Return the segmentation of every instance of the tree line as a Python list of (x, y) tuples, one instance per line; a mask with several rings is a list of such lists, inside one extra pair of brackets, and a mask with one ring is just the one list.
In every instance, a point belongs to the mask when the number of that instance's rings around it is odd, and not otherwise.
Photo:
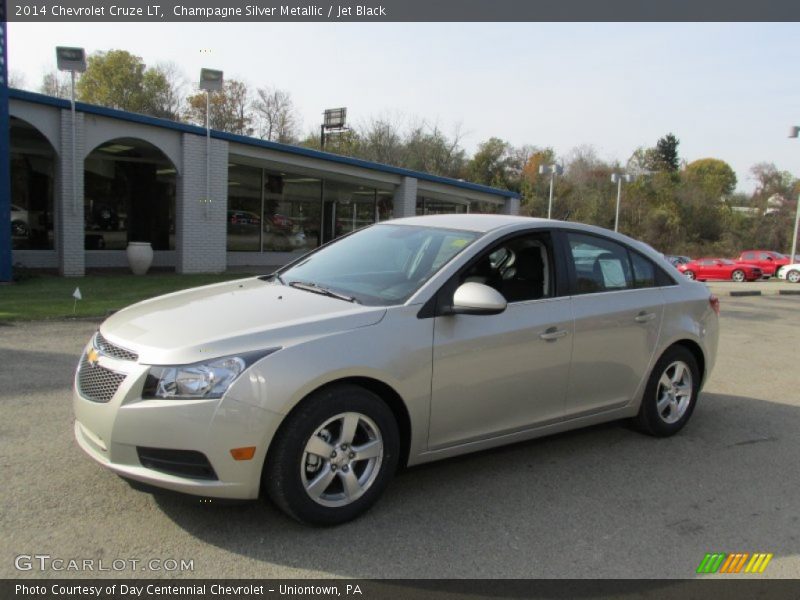
[[(753, 194), (736, 194), (737, 178), (732, 168), (720, 158), (705, 158), (688, 163), (679, 156), (679, 139), (670, 133), (655, 141), (654, 146), (635, 149), (625, 163), (602, 161), (592, 147), (582, 145), (561, 156), (548, 146), (527, 145), (515, 146), (495, 136), (482, 142), (470, 157), (462, 145), (463, 133), (459, 127), (447, 134), (437, 125), (418, 118), (405, 124), (400, 118), (374, 117), (326, 139), (326, 151), (520, 192), (523, 215), (546, 216), (551, 176), (538, 173), (542, 165), (560, 164), (564, 171), (554, 179), (553, 218), (577, 221), (613, 228), (617, 187), (611, 180), (611, 173), (628, 173), (635, 179), (623, 185), (619, 230), (642, 240), (663, 252), (698, 255), (734, 255), (744, 248), (762, 248), (788, 252), (800, 180), (768, 163), (757, 164), (750, 170), (757, 184)], [(87, 68), (76, 84), (76, 95), (80, 101), (206, 126), (206, 93), (191, 91), (186, 78), (173, 62), (147, 67), (141, 59), (122, 49), (89, 55)], [(301, 121), (289, 92), (269, 85), (254, 88), (243, 81), (227, 78), (222, 91), (210, 94), (210, 126), (217, 130), (320, 149), (320, 137), (317, 128), (303, 134)], [(69, 82), (61, 73), (55, 71), (45, 74), (38, 91), (52, 96), (69, 97)]]

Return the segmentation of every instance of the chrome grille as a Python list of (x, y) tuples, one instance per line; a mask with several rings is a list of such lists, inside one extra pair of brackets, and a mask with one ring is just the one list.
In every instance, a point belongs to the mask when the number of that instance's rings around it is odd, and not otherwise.
[(127, 376), (124, 374), (115, 372), (98, 365), (92, 366), (84, 356), (81, 361), (78, 372), (78, 390), (81, 395), (90, 400), (95, 402), (102, 403), (109, 402)]
[(101, 353), (109, 357), (121, 360), (132, 361), (138, 361), (138, 354), (115, 345), (109, 342), (97, 331), (94, 344), (97, 350)]

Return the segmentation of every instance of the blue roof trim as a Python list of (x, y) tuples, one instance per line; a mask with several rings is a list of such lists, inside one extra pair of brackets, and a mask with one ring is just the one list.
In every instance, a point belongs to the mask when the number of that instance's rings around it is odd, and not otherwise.
[[(398, 167), (291, 145), (268, 141), (241, 135), (212, 130), (210, 134), (213, 138), (331, 162), (399, 175), (503, 197), (510, 198), (520, 198), (520, 194), (511, 191)], [(110, 108), (80, 102), (76, 102), (76, 109), (85, 113), (119, 119), (141, 124), (170, 129), (186, 133), (205, 136), (207, 130), (202, 127)], [(68, 109), (70, 105), (70, 101), (37, 93), (15, 89), (9, 89), (9, 98)]]

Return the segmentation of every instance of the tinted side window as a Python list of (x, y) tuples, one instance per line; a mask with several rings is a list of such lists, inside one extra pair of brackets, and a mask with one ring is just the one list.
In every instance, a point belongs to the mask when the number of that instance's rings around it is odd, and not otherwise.
[(633, 270), (635, 287), (640, 288), (656, 287), (656, 267), (652, 262), (635, 252), (630, 252), (631, 261), (633, 266)]
[(541, 299), (553, 296), (554, 285), (552, 244), (548, 233), (527, 234), (506, 240), (483, 254), (467, 269), (460, 276), (459, 283), (476, 282), (492, 287), (502, 294), (509, 303)]
[(755, 260), (755, 253), (751, 252), (750, 252), (743, 254), (743, 260)]
[(570, 258), (573, 262), (576, 276), (576, 293), (581, 294), (629, 289), (634, 287), (634, 280), (626, 248), (617, 243), (594, 236), (571, 233), (567, 234), (570, 251)]

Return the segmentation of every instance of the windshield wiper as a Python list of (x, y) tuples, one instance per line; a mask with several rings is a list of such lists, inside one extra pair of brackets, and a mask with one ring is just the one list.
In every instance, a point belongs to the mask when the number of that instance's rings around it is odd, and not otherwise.
[(293, 281), (288, 284), (288, 285), (295, 288), (335, 298), (354, 303), (361, 303), (354, 297), (339, 293), (311, 282)]

